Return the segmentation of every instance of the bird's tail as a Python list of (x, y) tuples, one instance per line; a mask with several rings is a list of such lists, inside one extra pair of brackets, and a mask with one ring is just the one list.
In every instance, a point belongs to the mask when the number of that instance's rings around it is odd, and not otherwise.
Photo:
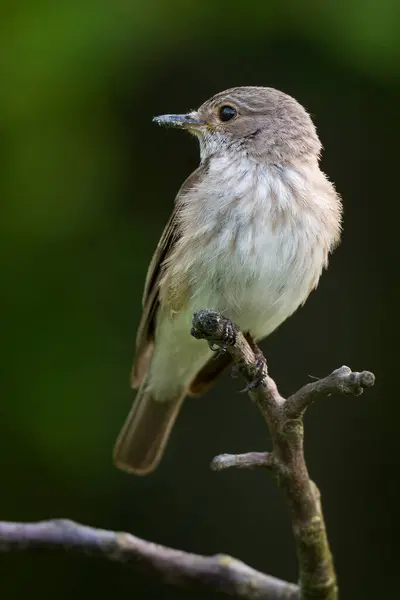
[(145, 475), (153, 471), (159, 464), (171, 431), (186, 393), (186, 388), (170, 399), (161, 401), (155, 399), (147, 384), (146, 376), (139, 389), (131, 410), (115, 444), (114, 451), (114, 461), (117, 467), (125, 471), (139, 475)]

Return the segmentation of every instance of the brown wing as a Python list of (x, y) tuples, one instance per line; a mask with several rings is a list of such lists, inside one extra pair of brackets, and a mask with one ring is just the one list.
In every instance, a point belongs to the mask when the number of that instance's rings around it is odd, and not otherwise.
[(139, 387), (147, 371), (148, 365), (153, 352), (155, 327), (159, 304), (159, 283), (161, 272), (161, 267), (172, 248), (177, 235), (177, 216), (178, 208), (176, 204), (171, 216), (163, 232), (152, 259), (147, 273), (142, 301), (143, 311), (136, 338), (136, 355), (135, 362), (132, 369), (131, 384), (133, 388)]
[(154, 347), (154, 337), (159, 305), (159, 286), (162, 268), (180, 234), (178, 226), (178, 216), (183, 197), (189, 189), (194, 187), (198, 179), (207, 167), (203, 164), (186, 179), (177, 195), (171, 216), (163, 232), (152, 259), (147, 273), (142, 301), (143, 311), (136, 338), (136, 358), (132, 369), (131, 384), (133, 388), (139, 387), (147, 371)]

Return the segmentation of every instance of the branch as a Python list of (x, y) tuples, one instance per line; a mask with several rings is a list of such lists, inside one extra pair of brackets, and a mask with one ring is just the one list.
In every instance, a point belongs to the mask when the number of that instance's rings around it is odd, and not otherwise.
[(230, 352), (237, 369), (248, 382), (247, 390), (261, 412), (269, 428), (273, 446), (271, 452), (254, 452), (238, 455), (223, 454), (214, 458), (210, 467), (217, 471), (229, 468), (249, 468), (262, 467), (272, 471), (284, 493), (290, 511), (299, 564), (300, 587), (258, 572), (237, 559), (224, 555), (206, 557), (169, 548), (140, 539), (130, 534), (97, 529), (66, 520), (50, 520), (37, 523), (22, 523), (0, 522), (0, 552), (20, 550), (61, 549), (93, 554), (111, 560), (128, 562), (135, 569), (148, 571), (169, 583), (182, 584), (219, 590), (242, 600), (331, 600), (337, 600), (336, 576), (330, 551), (317, 487), (309, 478), (303, 451), (303, 413), (315, 399), (336, 392), (358, 394), (374, 384), (374, 375), (369, 372), (354, 373), (347, 367), (341, 367), (323, 379), (308, 384), (285, 400), (279, 393), (275, 383), (268, 373), (265, 359), (249, 335), (243, 335), (232, 322), (214, 311), (204, 310), (194, 315), (192, 333), (194, 337), (207, 340), (212, 348), (216, 343), (222, 352)]
[(251, 469), (257, 467), (262, 467), (271, 469), (274, 465), (274, 458), (272, 454), (267, 452), (248, 452), (250, 453), (231, 455), (233, 454), (222, 454), (215, 457), (210, 464), (211, 469), (215, 471), (223, 470), (234, 467), (241, 469)]
[(146, 541), (127, 533), (122, 533), (89, 527), (67, 520), (60, 519), (31, 523), (0, 522), (0, 552), (22, 550), (61, 549), (87, 553), (114, 561), (129, 563), (133, 568), (154, 574), (166, 582), (219, 590), (240, 599), (247, 600), (296, 600), (300, 599), (298, 586), (258, 572), (242, 562), (229, 556), (220, 554), (208, 557), (173, 549)]
[(202, 310), (194, 315), (192, 334), (195, 338), (207, 340), (211, 347), (218, 345), (223, 352), (229, 352), (238, 369), (248, 382), (247, 390), (263, 415), (270, 432), (273, 448), (271, 453), (250, 453), (243, 455), (222, 455), (215, 457), (210, 466), (215, 470), (236, 467), (242, 468), (267, 467), (272, 470), (279, 485), (283, 490), (290, 512), (299, 565), (301, 599), (306, 600), (336, 600), (338, 592), (333, 560), (330, 550), (317, 486), (310, 480), (303, 453), (303, 414), (307, 407), (318, 397), (329, 395), (334, 392), (360, 394), (364, 387), (371, 387), (374, 383), (374, 375), (369, 372), (354, 373), (347, 367), (341, 367), (326, 377), (305, 386), (286, 400), (279, 394), (276, 384), (268, 374), (265, 358), (249, 335), (245, 336), (230, 320), (214, 311)]
[(361, 395), (364, 388), (368, 388), (373, 386), (375, 382), (374, 374), (368, 371), (358, 372), (352, 372), (350, 368), (346, 366), (342, 366), (323, 379), (317, 380), (304, 386), (287, 399), (285, 406), (285, 414), (287, 418), (296, 418), (302, 415), (305, 410), (312, 402), (320, 397), (330, 395), (335, 392), (339, 392), (345, 394)]

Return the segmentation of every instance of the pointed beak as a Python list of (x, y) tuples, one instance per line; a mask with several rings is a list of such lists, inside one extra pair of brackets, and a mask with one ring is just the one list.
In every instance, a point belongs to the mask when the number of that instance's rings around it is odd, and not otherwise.
[(169, 114), (165, 115), (157, 116), (153, 118), (153, 122), (155, 122), (161, 126), (182, 128), (187, 129), (196, 129), (201, 127), (206, 124), (198, 118), (198, 113), (194, 111), (187, 114)]

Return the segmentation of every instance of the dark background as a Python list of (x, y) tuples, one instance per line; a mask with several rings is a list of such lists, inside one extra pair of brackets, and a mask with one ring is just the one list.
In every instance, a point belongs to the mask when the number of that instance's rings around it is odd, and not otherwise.
[[(148, 478), (136, 478), (115, 470), (111, 460), (112, 446), (133, 399), (129, 379), (145, 272), (182, 180), (198, 165), (197, 141), (181, 133), (161, 130), (152, 123), (152, 115), (193, 109), (216, 92), (235, 85), (275, 86), (295, 96), (313, 115), (325, 148), (322, 164), (344, 199), (344, 237), (316, 291), (301, 309), (263, 344), (272, 373), (285, 394), (341, 365), (375, 371), (377, 386), (362, 397), (331, 397), (315, 405), (306, 416), (306, 453), (311, 474), (321, 489), (326, 520), (344, 599), (395, 597), (398, 586), (398, 534), (399, 404), (396, 395), (397, 322), (398, 264), (396, 255), (398, 235), (400, 20), (397, 0), (366, 1), (214, 2), (91, 0), (4, 2), (1, 15), (0, 170), (1, 350), (2, 381), (0, 455), (0, 519), (29, 521), (62, 516), (105, 528), (126, 530), (153, 541), (200, 553), (227, 552), (270, 574), (295, 581), (298, 574), (289, 521), (280, 493), (264, 472), (211, 473), (207, 464), (216, 453), (268, 449), (264, 424), (247, 397), (236, 393), (242, 383), (225, 377), (205, 398), (187, 400), (160, 468)], [(84, 558), (45, 553), (0, 556), (0, 596), (8, 600), (39, 594), (44, 599), (140, 597), (201, 598), (203, 594), (161, 585), (120, 565)]]

